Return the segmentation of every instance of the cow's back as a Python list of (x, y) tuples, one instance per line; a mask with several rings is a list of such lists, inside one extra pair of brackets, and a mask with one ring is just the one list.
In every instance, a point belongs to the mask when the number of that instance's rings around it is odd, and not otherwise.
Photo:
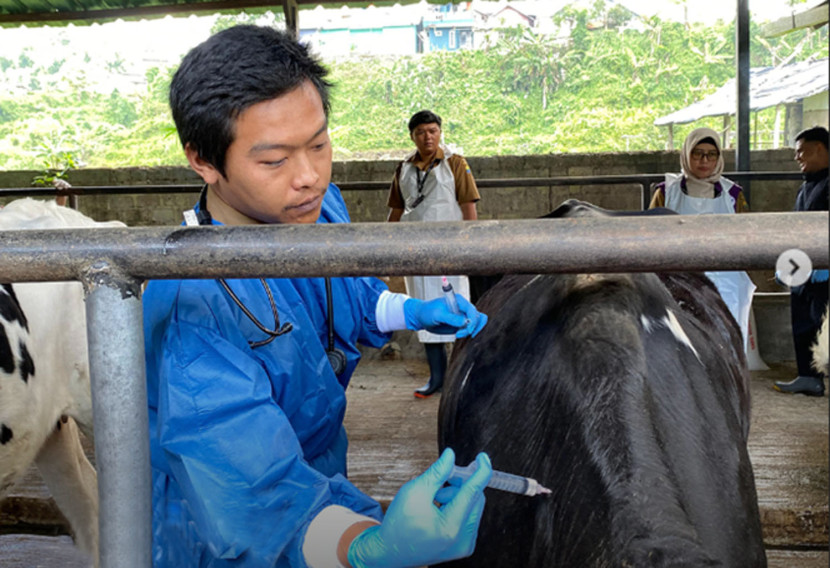
[[(63, 415), (72, 416), (87, 436), (92, 436), (92, 410), (90, 388), (85, 303), (82, 285), (78, 282), (35, 282), (14, 284), (16, 300), (28, 321), (28, 346), (38, 379), (28, 384), (25, 393), (38, 413), (37, 420), (44, 424), (48, 415), (50, 423)], [(25, 198), (10, 202), (0, 210), (0, 230), (38, 230), (107, 227), (124, 227), (123, 223), (116, 221), (98, 222), (75, 210), (58, 205), (52, 200), (47, 201)], [(0, 395), (5, 403), (19, 397), (8, 392)]]
[[(78, 547), (94, 556), (97, 566), (98, 528), (97, 477), (83, 450), (77, 425), (90, 437), (93, 433), (85, 307), (82, 285), (78, 282), (39, 282), (31, 283), (2, 284), (0, 291), (0, 495), (35, 462), (53, 498), (71, 526)], [(0, 231), (125, 226), (118, 221), (98, 222), (74, 210), (58, 206), (52, 201), (21, 199), (12, 202), (0, 210)]]
[[(471, 461), (479, 450), (489, 452), (495, 468), (535, 478), (554, 493), (531, 498), (487, 490), (487, 502), (474, 556), (458, 565), (479, 566), (765, 566), (753, 475), (746, 447), (749, 408), (746, 370), (739, 331), (713, 286), (701, 274), (563, 275), (507, 276), (477, 304), (491, 319), (479, 336), (456, 347), (439, 414), (439, 446), (455, 448), (459, 465)], [(697, 291), (679, 305), (668, 291)]]

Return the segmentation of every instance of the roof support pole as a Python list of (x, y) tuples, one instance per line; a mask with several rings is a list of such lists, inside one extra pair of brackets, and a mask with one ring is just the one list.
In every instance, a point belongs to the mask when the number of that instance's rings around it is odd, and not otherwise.
[(803, 103), (800, 101), (795, 103), (787, 104), (786, 124), (785, 128), (786, 136), (786, 144), (791, 147), (795, 147), (795, 136), (802, 130), (803, 124)]
[[(729, 147), (731, 123), (731, 115), (727, 114), (723, 116), (722, 128), (722, 132), (721, 147), (725, 149)], [(738, 171), (737, 162), (736, 164), (735, 170)]]
[(286, 25), (286, 29), (292, 34), (294, 38), (299, 38), (298, 9), (298, 5), (297, 0), (282, 0), (283, 13), (284, 13)]
[[(750, 29), (749, 0), (737, 0), (736, 44), (737, 56), (736, 83), (737, 87), (736, 134), (736, 171), (750, 171), (750, 51), (750, 41), (749, 33)], [(747, 202), (751, 204), (749, 183), (746, 183), (743, 188)]]
[(758, 116), (759, 112), (757, 111), (752, 115), (753, 123), (753, 127), (752, 136), (753, 142), (752, 144), (754, 148), (759, 149), (759, 120)]
[(782, 104), (777, 104), (775, 110), (774, 132), (773, 137), (773, 144), (772, 148), (777, 149), (781, 146), (780, 142), (781, 136), (781, 123), (782, 111), (784, 108)]

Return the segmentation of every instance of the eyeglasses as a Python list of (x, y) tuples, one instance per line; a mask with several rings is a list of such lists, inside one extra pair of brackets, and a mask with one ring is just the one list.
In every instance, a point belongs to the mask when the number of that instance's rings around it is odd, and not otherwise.
[(719, 152), (715, 150), (709, 151), (705, 151), (694, 149), (691, 153), (691, 157), (696, 160), (703, 160), (703, 158), (707, 158), (709, 161), (713, 161), (717, 160), (719, 156)]

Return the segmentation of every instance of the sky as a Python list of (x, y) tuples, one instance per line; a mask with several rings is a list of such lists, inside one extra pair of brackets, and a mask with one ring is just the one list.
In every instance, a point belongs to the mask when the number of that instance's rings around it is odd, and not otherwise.
[[(0, 56), (18, 63), (21, 50), (38, 65), (49, 65), (56, 60), (66, 60), (60, 71), (62, 75), (71, 75), (83, 69), (90, 87), (108, 93), (115, 87), (121, 92), (130, 92), (144, 87), (145, 73), (151, 67), (167, 67), (177, 64), (188, 50), (208, 37), (216, 16), (200, 17), (194, 16), (173, 18), (169, 16), (161, 19), (142, 21), (118, 21), (102, 24), (95, 23), (81, 26), (71, 24), (62, 27), (0, 28)], [(0, 75), (0, 95), (25, 88), (29, 80), (28, 69), (8, 69)], [(110, 66), (118, 61), (122, 62), (121, 72), (112, 72)]]
[[(723, 0), (719, 1), (705, 0), (690, 0), (686, 2), (671, 0), (618, 0), (621, 4), (638, 13), (645, 15), (658, 15), (662, 19), (682, 21), (684, 16), (683, 4), (688, 5), (688, 16), (691, 21), (707, 23), (712, 23), (720, 19), (724, 21), (730, 21), (735, 18), (737, 10), (737, 0)], [(791, 14), (792, 10), (786, 0), (749, 0), (750, 17), (759, 23), (771, 21)], [(818, 0), (811, 0), (805, 4), (797, 6), (796, 10), (800, 11), (806, 6), (814, 6)]]

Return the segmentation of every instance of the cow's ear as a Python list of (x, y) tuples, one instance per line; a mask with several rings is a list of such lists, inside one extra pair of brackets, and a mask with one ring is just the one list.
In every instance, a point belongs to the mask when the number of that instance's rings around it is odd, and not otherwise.
[(569, 199), (564, 202), (552, 212), (541, 218), (559, 218), (583, 216), (601, 215), (605, 211), (589, 203), (573, 199)]

